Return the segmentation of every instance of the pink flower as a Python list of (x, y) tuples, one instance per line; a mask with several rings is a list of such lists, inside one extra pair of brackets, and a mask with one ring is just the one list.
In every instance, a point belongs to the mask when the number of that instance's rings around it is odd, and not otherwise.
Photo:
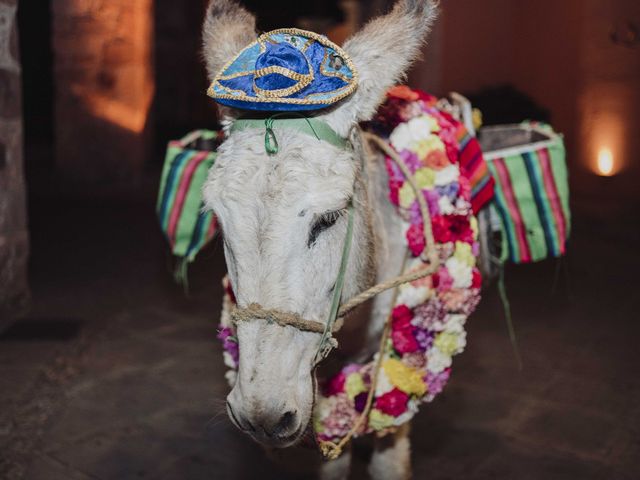
[(441, 293), (440, 297), (445, 306), (447, 311), (451, 313), (458, 313), (466, 315), (470, 315), (476, 308), (480, 300), (479, 289), (471, 288), (473, 289), (455, 289)]
[(375, 404), (376, 408), (386, 414), (397, 417), (403, 414), (407, 409), (407, 404), (410, 396), (396, 388), (394, 389), (377, 398)]
[(437, 288), (439, 292), (447, 291), (451, 289), (453, 285), (453, 279), (450, 275), (447, 269), (443, 265), (438, 271), (438, 284)]
[(446, 318), (447, 312), (441, 301), (437, 298), (434, 298), (424, 304), (417, 307), (416, 306), (415, 313), (416, 314), (412, 323), (419, 327), (428, 330), (433, 330), (436, 324), (441, 324), (444, 320)]
[(461, 312), (468, 299), (468, 290), (458, 289), (453, 289), (442, 293), (441, 298), (444, 303), (446, 308), (448, 312), (456, 313)]
[(426, 384), (428, 385), (428, 390), (429, 396), (434, 396), (438, 394), (442, 391), (448, 380), (450, 376), (451, 368), (448, 368), (437, 374), (435, 374), (428, 372), (424, 379)]
[(425, 368), (427, 362), (426, 361), (425, 352), (414, 352), (403, 355), (402, 362), (409, 367), (413, 368), (417, 370), (421, 370)]
[(471, 196), (471, 187), (469, 179), (461, 174), (458, 180), (460, 187), (459, 196), (465, 200), (470, 202)]
[(424, 231), (423, 224), (422, 223), (418, 224), (412, 224), (408, 230), (406, 234), (407, 241), (412, 254), (417, 257), (422, 253), (425, 247), (424, 235)]
[(236, 367), (239, 363), (239, 347), (237, 339), (233, 330), (229, 327), (225, 327), (220, 330), (217, 336), (218, 339), (222, 341), (223, 345), (223, 349), (231, 355), (231, 356)]
[(330, 414), (322, 420), (323, 430), (318, 436), (321, 440), (332, 440), (344, 436), (349, 430), (357, 419), (357, 414), (346, 394), (341, 394), (335, 397), (333, 408)]
[(416, 153), (410, 150), (404, 149), (399, 153), (399, 155), (405, 163), (413, 175), (422, 165), (421, 162)]

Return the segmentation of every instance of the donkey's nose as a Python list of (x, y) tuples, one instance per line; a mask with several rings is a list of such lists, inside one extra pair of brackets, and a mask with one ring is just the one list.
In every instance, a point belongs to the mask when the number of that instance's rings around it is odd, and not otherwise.
[(264, 419), (260, 425), (265, 434), (269, 437), (285, 437), (292, 434), (292, 431), (296, 425), (296, 411), (288, 411), (279, 417), (274, 415), (274, 420)]

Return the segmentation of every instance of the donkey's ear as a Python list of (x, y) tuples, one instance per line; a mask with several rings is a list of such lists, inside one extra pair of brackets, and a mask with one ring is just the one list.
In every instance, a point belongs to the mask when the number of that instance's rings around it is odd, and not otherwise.
[[(209, 78), (211, 82), (222, 68), (240, 52), (243, 48), (256, 39), (256, 32), (255, 17), (241, 6), (235, 0), (211, 0), (207, 9), (203, 27), (203, 54)], [(225, 116), (233, 115), (230, 109), (222, 108), (221, 113)]]
[(346, 136), (349, 130), (355, 123), (370, 120), (384, 99), (386, 91), (402, 78), (418, 55), (437, 13), (437, 0), (399, 0), (389, 14), (374, 19), (345, 43), (343, 49), (349, 54), (359, 73), (359, 85), (355, 93), (344, 102), (323, 117), (337, 132)]

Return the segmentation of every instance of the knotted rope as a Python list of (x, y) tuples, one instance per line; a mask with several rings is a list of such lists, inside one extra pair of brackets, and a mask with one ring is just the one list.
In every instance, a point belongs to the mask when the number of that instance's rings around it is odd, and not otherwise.
[[(327, 356), (331, 349), (337, 347), (337, 342), (332, 335), (340, 330), (345, 316), (358, 306), (383, 292), (431, 275), (438, 270), (440, 262), (433, 235), (430, 211), (422, 191), (416, 183), (410, 170), (404, 161), (386, 141), (376, 135), (366, 132), (361, 132), (364, 140), (373, 144), (394, 161), (408, 181), (416, 196), (423, 221), (423, 231), (425, 246), (421, 259), (428, 265), (423, 268), (403, 274), (378, 284), (355, 296), (340, 306), (340, 302), (353, 231), (354, 213), (353, 204), (349, 208), (349, 220), (338, 278), (327, 324), (305, 319), (295, 313), (264, 309), (255, 303), (244, 308), (236, 307), (232, 313), (232, 320), (234, 324), (244, 321), (260, 319), (283, 326), (290, 326), (302, 331), (321, 333), (322, 337), (314, 361), (314, 365)], [(338, 443), (330, 442), (321, 442), (320, 447), (323, 454), (327, 459), (334, 459), (340, 456), (344, 448), (358, 432), (367, 420), (370, 413), (385, 350), (391, 326), (392, 316), (389, 312), (381, 338), (366, 404), (358, 419), (348, 433)], [(272, 122), (266, 125), (266, 137), (272, 135)], [(393, 304), (397, 297), (397, 290), (394, 295)]]
[[(339, 315), (342, 317), (359, 305), (385, 291), (433, 274), (438, 270), (440, 262), (433, 235), (431, 217), (428, 205), (421, 190), (416, 184), (410, 171), (403, 159), (379, 136), (366, 132), (362, 132), (364, 139), (374, 144), (397, 164), (416, 195), (424, 225), (423, 232), (425, 240), (425, 249), (421, 257), (424, 261), (428, 262), (428, 266), (419, 270), (400, 275), (385, 282), (381, 282), (358, 295), (347, 302), (341, 307)], [(388, 315), (380, 341), (375, 365), (365, 407), (348, 433), (338, 442), (325, 441), (320, 443), (321, 453), (329, 460), (334, 460), (340, 456), (344, 448), (360, 430), (368, 419), (371, 409), (384, 354), (392, 323), (392, 311)], [(398, 292), (397, 289), (393, 296), (392, 305), (396, 303)], [(407, 258), (405, 255), (404, 266)]]

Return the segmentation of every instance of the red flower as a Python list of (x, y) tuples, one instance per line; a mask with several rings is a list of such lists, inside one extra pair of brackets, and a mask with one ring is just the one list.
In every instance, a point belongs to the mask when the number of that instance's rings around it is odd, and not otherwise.
[(402, 354), (414, 352), (419, 350), (420, 346), (413, 334), (413, 330), (409, 324), (407, 328), (403, 328), (396, 330), (392, 330), (391, 337), (394, 348), (398, 353)]
[(403, 182), (400, 180), (395, 180), (391, 179), (389, 183), (390, 191), (390, 200), (394, 205), (399, 206), (400, 202), (399, 201), (399, 192), (402, 186), (403, 186)]
[(394, 348), (399, 353), (408, 353), (416, 351), (419, 349), (419, 344), (413, 334), (413, 329), (411, 322), (414, 316), (413, 311), (405, 305), (400, 305), (395, 307), (392, 313), (392, 328), (391, 337)]
[(376, 408), (386, 414), (397, 417), (403, 414), (407, 409), (407, 404), (410, 396), (396, 388), (394, 389), (377, 398), (375, 405)]
[(480, 271), (476, 268), (474, 268), (472, 274), (472, 287), (473, 289), (477, 289), (481, 288), (482, 283), (482, 279)]
[(424, 228), (422, 223), (418, 224), (412, 224), (408, 230), (406, 236), (410, 250), (415, 257), (418, 257), (423, 251), (425, 247), (424, 234)]
[(446, 243), (450, 242), (461, 241), (469, 243), (473, 243), (473, 232), (470, 226), (469, 219), (463, 215), (446, 215), (444, 216), (438, 215), (433, 217), (432, 222), (434, 238), (437, 243)]
[(344, 392), (344, 387), (346, 379), (346, 376), (344, 372), (340, 372), (340, 373), (336, 375), (326, 384), (324, 389), (326, 396), (331, 396), (340, 393)]
[[(396, 325), (408, 325), (414, 316), (413, 311), (407, 306), (402, 304), (395, 307), (392, 312), (393, 324), (394, 328), (396, 328)], [(398, 328), (403, 328), (402, 326)]]

